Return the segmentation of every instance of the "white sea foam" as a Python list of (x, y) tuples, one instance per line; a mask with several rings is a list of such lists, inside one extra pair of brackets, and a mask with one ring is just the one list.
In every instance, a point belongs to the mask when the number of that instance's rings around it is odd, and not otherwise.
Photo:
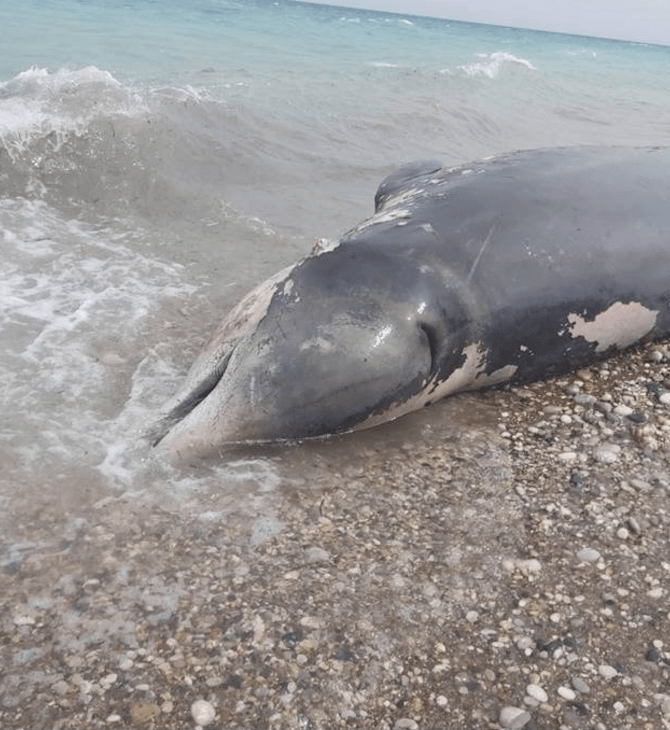
[(485, 76), (492, 79), (496, 77), (504, 66), (507, 64), (519, 65), (536, 72), (537, 68), (529, 61), (523, 58), (519, 58), (508, 52), (504, 51), (499, 51), (489, 54), (477, 53), (477, 57), (482, 59), (481, 61), (469, 64), (462, 64), (457, 67), (469, 76), (473, 77), (480, 76)]
[(0, 84), (0, 142), (12, 157), (24, 150), (28, 140), (37, 134), (54, 134), (61, 142), (67, 132), (82, 133), (91, 119), (112, 114), (134, 114), (147, 109), (141, 95), (125, 87), (108, 72), (90, 66), (77, 70), (61, 69), (52, 73), (45, 69), (35, 67), (20, 73), (8, 82)]
[(183, 282), (182, 266), (146, 257), (131, 245), (134, 237), (142, 237), (142, 231), (94, 228), (66, 219), (42, 201), (0, 200), (1, 257), (0, 272), (0, 335), (4, 344), (0, 359), (4, 413), (12, 413), (3, 426), (0, 440), (22, 449), (24, 467), (40, 468), (47, 454), (65, 463), (94, 465), (106, 459), (108, 451), (114, 448), (114, 422), (105, 415), (115, 397), (108, 385), (134, 356), (132, 342), (138, 339), (144, 322), (163, 298), (191, 295), (196, 287)]

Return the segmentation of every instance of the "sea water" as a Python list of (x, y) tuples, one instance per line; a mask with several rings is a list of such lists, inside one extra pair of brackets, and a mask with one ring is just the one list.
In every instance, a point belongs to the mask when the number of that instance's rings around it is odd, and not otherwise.
[[(204, 340), (233, 304), (256, 283), (308, 252), (318, 237), (334, 238), (371, 213), (375, 186), (399, 164), (418, 158), (438, 159), (449, 165), (515, 149), (582, 144), (669, 145), (670, 137), (670, 48), (276, 0), (26, 0), (0, 8), (0, 339), (0, 522), (3, 565), (16, 565), (32, 551), (49, 549), (92, 522), (91, 510), (119, 497), (150, 501), (205, 519), (223, 519), (233, 505), (248, 504), (252, 543), (282, 528), (273, 516), (271, 495), (287, 472), (311, 485), (328, 471), (318, 459), (303, 468), (282, 450), (232, 459), (184, 473), (160, 461), (142, 436), (162, 403), (175, 392)], [(395, 443), (423, 437), (438, 406), (377, 436), (373, 451), (382, 454)], [(327, 456), (328, 469), (342, 469), (362, 443), (350, 440)]]

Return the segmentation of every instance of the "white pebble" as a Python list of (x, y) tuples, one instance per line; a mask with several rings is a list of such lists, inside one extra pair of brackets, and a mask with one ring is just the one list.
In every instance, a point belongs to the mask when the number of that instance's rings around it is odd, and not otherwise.
[(573, 461), (577, 459), (577, 453), (572, 451), (566, 451), (568, 452), (563, 452), (558, 455), (558, 458), (563, 461), (570, 462), (568, 461)]
[(534, 558), (529, 559), (521, 559), (516, 562), (517, 567), (522, 573), (527, 574), (540, 573), (542, 569), (542, 566), (539, 560)]
[(670, 392), (667, 392), (662, 394), (659, 398), (659, 402), (664, 405), (670, 405)]
[(614, 407), (613, 412), (618, 415), (626, 417), (631, 415), (635, 411), (631, 407), (624, 404), (621, 404)]
[(468, 622), (471, 623), (475, 623), (477, 620), (479, 616), (478, 612), (474, 610), (472, 610), (467, 613), (465, 617)]
[(596, 549), (590, 548), (581, 548), (577, 553), (577, 559), (583, 562), (595, 563), (600, 559), (601, 555)]
[(593, 453), (593, 457), (597, 462), (607, 464), (615, 463), (618, 460), (619, 456), (620, 447), (614, 448), (615, 445), (606, 444), (597, 447)]
[(606, 679), (611, 679), (618, 675), (618, 671), (610, 665), (604, 665), (599, 665), (598, 671), (601, 676)]
[(663, 594), (663, 590), (662, 587), (658, 587), (648, 591), (647, 594), (649, 597), (654, 599), (661, 598)]
[(413, 719), (409, 718), (401, 718), (395, 722), (394, 726), (394, 730), (418, 730), (419, 726)]
[(521, 730), (530, 721), (531, 717), (529, 713), (521, 708), (510, 706), (506, 706), (501, 709), (499, 720), (502, 727), (511, 730)]
[(541, 703), (545, 703), (548, 702), (548, 696), (546, 692), (543, 688), (538, 685), (534, 684), (529, 684), (526, 688), (526, 693), (531, 697)]
[(438, 695), (436, 699), (436, 703), (439, 707), (443, 708), (447, 706), (448, 704), (448, 699), (443, 695)]
[(191, 714), (196, 724), (202, 727), (204, 727), (212, 723), (216, 716), (216, 711), (213, 705), (207, 701), (201, 699), (195, 701), (191, 706)]
[(570, 701), (574, 700), (576, 697), (576, 693), (571, 689), (567, 687), (563, 686), (559, 686), (557, 690), (558, 694), (564, 699)]

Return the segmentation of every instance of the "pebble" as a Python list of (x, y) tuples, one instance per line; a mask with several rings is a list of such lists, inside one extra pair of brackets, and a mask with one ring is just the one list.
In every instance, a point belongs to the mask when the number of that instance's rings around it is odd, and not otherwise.
[(603, 664), (598, 667), (598, 671), (601, 676), (606, 679), (611, 679), (618, 675), (618, 671), (610, 665)]
[(664, 405), (670, 405), (670, 392), (665, 392), (659, 396), (659, 402)]
[(568, 687), (563, 686), (559, 686), (557, 690), (558, 694), (564, 699), (570, 701), (574, 700), (576, 697), (576, 692)]
[(305, 557), (308, 563), (322, 563), (330, 561), (330, 553), (322, 548), (316, 546), (308, 548), (305, 552)]
[(506, 706), (501, 709), (499, 720), (501, 726), (509, 730), (521, 730), (530, 721), (531, 717), (529, 713), (524, 709), (512, 706)]
[(160, 707), (153, 702), (135, 702), (131, 707), (131, 721), (133, 726), (138, 726), (143, 727), (149, 723), (160, 714)]
[(590, 394), (584, 393), (580, 393), (574, 396), (574, 400), (578, 405), (587, 406), (593, 406), (597, 402), (597, 398)]
[(526, 693), (531, 697), (541, 703), (545, 703), (548, 702), (548, 695), (544, 689), (538, 685), (534, 684), (529, 684), (526, 688)]
[(575, 690), (580, 693), (585, 694), (590, 693), (590, 687), (584, 680), (579, 677), (572, 677), (571, 682)]
[(577, 558), (582, 562), (595, 563), (602, 557), (598, 550), (591, 548), (581, 548), (577, 553)]
[(604, 444), (595, 448), (593, 452), (593, 458), (600, 463), (614, 463), (618, 461), (620, 449), (619, 445), (608, 444)]
[(191, 714), (196, 724), (202, 727), (209, 725), (214, 721), (216, 715), (216, 711), (213, 705), (209, 702), (205, 700), (199, 699), (194, 702), (191, 706)]
[(394, 726), (394, 730), (419, 730), (419, 726), (413, 719), (409, 718), (400, 718), (395, 722)]
[(572, 461), (576, 460), (578, 456), (576, 452), (571, 451), (567, 451), (559, 454), (557, 457), (563, 461)]
[(618, 415), (625, 417), (632, 415), (634, 411), (634, 409), (624, 404), (620, 404), (613, 408), (613, 412)]

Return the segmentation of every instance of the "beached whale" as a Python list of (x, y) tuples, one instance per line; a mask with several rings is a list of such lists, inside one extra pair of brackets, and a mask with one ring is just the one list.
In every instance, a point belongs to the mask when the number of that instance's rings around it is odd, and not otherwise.
[(195, 362), (178, 394), (167, 404), (153, 433), (154, 442), (180, 456), (211, 453), (228, 443), (310, 438), (370, 427), (422, 407), (455, 392), (508, 381), (530, 381), (578, 367), (645, 339), (670, 333), (670, 149), (586, 147), (517, 152), (450, 169), (433, 162), (410, 163), (385, 179), (375, 194), (375, 214), (346, 234), (339, 242), (317, 246), (310, 255), (261, 284), (233, 309)]

